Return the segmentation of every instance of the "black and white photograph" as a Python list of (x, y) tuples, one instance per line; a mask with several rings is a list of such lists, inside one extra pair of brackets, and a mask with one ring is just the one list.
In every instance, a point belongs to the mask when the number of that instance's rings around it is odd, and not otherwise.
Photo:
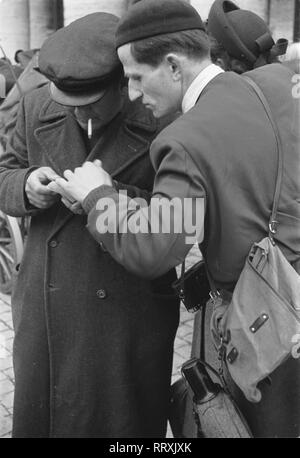
[(300, 438), (300, 0), (0, 0), (0, 438), (102, 438), (104, 455), (192, 455), (203, 446), (201, 439)]

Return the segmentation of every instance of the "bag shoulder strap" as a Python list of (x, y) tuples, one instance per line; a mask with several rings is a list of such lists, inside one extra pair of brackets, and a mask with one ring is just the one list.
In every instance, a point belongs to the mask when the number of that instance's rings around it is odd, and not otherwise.
[[(278, 128), (273, 118), (269, 104), (266, 99), (262, 91), (256, 83), (252, 79), (245, 75), (242, 75), (243, 79), (249, 84), (254, 91), (261, 102), (267, 115), (275, 135), (277, 148), (278, 164), (276, 182), (273, 200), (272, 212), (269, 220), (268, 235), (271, 242), (274, 246), (275, 243), (273, 238), (277, 231), (278, 223), (276, 216), (277, 212), (280, 193), (281, 189), (281, 185), (283, 172), (283, 152), (282, 145)], [(207, 273), (208, 279), (211, 287), (212, 297), (216, 299), (220, 295), (212, 278), (207, 268)]]
[(260, 100), (263, 106), (268, 117), (274, 132), (276, 140), (277, 147), (278, 161), (278, 165), (276, 183), (274, 195), (273, 200), (273, 205), (271, 215), (269, 222), (269, 227), (268, 229), (270, 241), (274, 244), (273, 236), (277, 233), (278, 221), (276, 221), (276, 217), (281, 188), (282, 177), (283, 173), (283, 152), (282, 145), (278, 128), (273, 118), (269, 104), (266, 99), (262, 91), (256, 83), (252, 79), (247, 76), (243, 75), (243, 79), (251, 86)]

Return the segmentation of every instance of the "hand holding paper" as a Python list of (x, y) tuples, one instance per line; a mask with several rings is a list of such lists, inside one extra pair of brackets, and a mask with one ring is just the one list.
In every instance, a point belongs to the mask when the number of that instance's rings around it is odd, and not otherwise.
[(102, 185), (112, 185), (112, 180), (110, 176), (102, 167), (101, 161), (97, 160), (93, 162), (86, 161), (81, 167), (77, 167), (74, 171), (68, 170), (64, 171), (64, 178), (56, 178), (55, 181), (48, 185), (49, 189), (60, 193), (65, 198), (71, 202), (77, 201), (81, 204), (83, 201), (92, 190)]

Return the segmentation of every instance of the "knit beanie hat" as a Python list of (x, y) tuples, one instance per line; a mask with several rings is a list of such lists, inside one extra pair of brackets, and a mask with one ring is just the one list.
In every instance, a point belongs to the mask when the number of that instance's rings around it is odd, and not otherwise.
[(120, 21), (116, 33), (116, 46), (117, 48), (128, 43), (163, 34), (193, 29), (205, 30), (205, 27), (197, 11), (189, 4), (182, 0), (141, 0), (130, 7)]

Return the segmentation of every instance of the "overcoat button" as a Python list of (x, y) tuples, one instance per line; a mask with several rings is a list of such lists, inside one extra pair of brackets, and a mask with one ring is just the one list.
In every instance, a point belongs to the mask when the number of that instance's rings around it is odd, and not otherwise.
[(51, 240), (49, 244), (51, 248), (54, 248), (58, 246), (58, 242), (55, 240)]
[(98, 290), (96, 294), (97, 294), (97, 296), (101, 299), (105, 299), (107, 296), (107, 292), (103, 289), (99, 289), (101, 290)]

